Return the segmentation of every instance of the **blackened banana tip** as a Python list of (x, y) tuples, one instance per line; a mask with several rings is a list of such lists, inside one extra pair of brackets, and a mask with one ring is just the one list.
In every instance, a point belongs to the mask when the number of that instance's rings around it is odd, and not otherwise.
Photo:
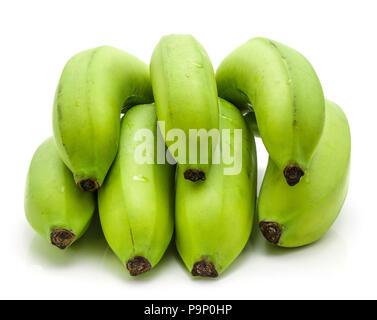
[(193, 276), (208, 277), (214, 278), (218, 277), (218, 273), (215, 266), (212, 262), (207, 261), (203, 259), (199, 261), (194, 263), (191, 273)]
[(184, 173), (184, 178), (193, 182), (202, 181), (206, 180), (206, 177), (205, 172), (199, 169), (187, 169)]
[(276, 245), (279, 244), (280, 239), (283, 231), (281, 225), (280, 227), (279, 223), (273, 222), (261, 221), (259, 224), (260, 229), (264, 237), (271, 243)]
[(286, 166), (284, 170), (284, 175), (287, 182), (289, 186), (293, 186), (297, 184), (300, 180), (301, 178), (304, 174), (304, 172), (300, 166), (292, 164), (290, 164)]
[(132, 259), (128, 260), (126, 266), (129, 271), (131, 276), (136, 276), (151, 270), (152, 267), (149, 261), (145, 258), (141, 256), (136, 256)]
[(77, 182), (79, 183), (77, 183), (79, 187), (82, 191), (91, 192), (93, 192), (97, 190), (100, 186), (96, 178), (91, 178), (87, 179), (84, 179)]
[(64, 250), (66, 248), (71, 244), (76, 237), (76, 235), (71, 231), (63, 228), (59, 228), (50, 233), (50, 239), (52, 244), (60, 249)]

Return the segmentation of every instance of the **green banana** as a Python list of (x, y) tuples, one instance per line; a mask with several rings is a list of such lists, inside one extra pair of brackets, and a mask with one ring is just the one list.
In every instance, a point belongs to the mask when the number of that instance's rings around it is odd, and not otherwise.
[(103, 46), (82, 52), (72, 57), (64, 68), (56, 91), (53, 110), (53, 123), (54, 135), (61, 158), (74, 174), (75, 181), (82, 190), (89, 191), (94, 191), (100, 187), (116, 155), (119, 141), (119, 120), (122, 109), (140, 103), (151, 103), (153, 99), (149, 76), (148, 66), (133, 56), (118, 49), (107, 46)]
[[(151, 81), (156, 105), (158, 120), (164, 121), (166, 130), (177, 129), (183, 130), (185, 137), (189, 137), (190, 130), (195, 130), (205, 129), (210, 134), (212, 129), (218, 129), (218, 111), (217, 90), (214, 72), (209, 57), (199, 42), (190, 35), (169, 35), (161, 38), (153, 53), (150, 65)], [(172, 148), (181, 143), (165, 138), (166, 143), (175, 159), (182, 166), (185, 178), (192, 181), (205, 180), (212, 161), (212, 151), (218, 140), (218, 136), (212, 135), (207, 149), (203, 143), (201, 152), (199, 134), (194, 140), (193, 149), (197, 151), (195, 156), (193, 151), (189, 152), (190, 142), (185, 138), (185, 146), (181, 145), (181, 149), (186, 151), (184, 155), (177, 155)], [(209, 160), (200, 160), (206, 151)]]
[[(168, 164), (156, 164), (157, 153), (153, 147), (157, 143), (157, 118), (154, 104), (136, 106), (127, 111), (122, 120), (120, 138), (120, 144), (118, 154), (102, 188), (98, 191), (98, 199), (100, 218), (103, 231), (109, 245), (118, 257), (126, 266), (133, 277), (149, 270), (159, 262), (169, 244), (173, 233), (174, 185), (175, 166)], [(139, 133), (149, 129), (152, 138), (146, 142), (152, 149), (146, 147), (144, 154), (146, 154), (146, 163), (140, 164), (136, 156), (143, 144), (137, 141)], [(162, 140), (162, 145), (165, 151), (165, 145)]]
[(284, 175), (288, 184), (292, 186), (298, 183), (308, 168), (313, 154), (319, 142), (323, 129), (325, 112), (324, 107), (325, 103), (322, 88), (318, 78), (311, 64), (298, 52), (278, 42), (263, 38), (256, 38), (250, 40), (229, 54), (218, 67), (216, 75), (219, 96), (233, 103), (241, 109), (252, 110), (255, 114), (258, 130), (265, 146), (270, 156)]
[(36, 151), (31, 162), (27, 177), (24, 206), (27, 219), (34, 230), (47, 239), (54, 245), (61, 249), (65, 249), (82, 236), (88, 227), (96, 207), (96, 203), (95, 194), (85, 193), (80, 190), (76, 185), (71, 172), (60, 159), (53, 136), (42, 143)]
[(270, 158), (259, 196), (258, 207), (260, 228), (266, 239), (272, 243), (285, 247), (295, 247), (309, 244), (317, 240), (327, 232), (337, 217), (345, 200), (348, 188), (350, 165), (351, 139), (349, 126), (345, 115), (338, 105), (326, 100), (326, 117), (324, 131), (318, 147), (314, 155), (310, 166), (300, 184), (292, 188), (288, 187), (284, 182), (277, 165)]
[[(240, 112), (237, 108), (225, 100), (219, 99), (220, 113), (220, 130), (229, 129), (231, 138), (236, 135), (235, 129), (242, 129), (242, 143), (236, 144), (231, 140), (225, 143), (223, 135), (221, 139), (221, 155), (225, 153), (224, 142), (233, 152), (232, 157), (235, 157), (238, 146), (242, 155), (242, 167), (240, 173), (233, 175), (225, 175), (223, 170), (231, 166), (222, 160), (219, 164), (213, 164), (206, 181), (202, 184), (194, 185), (183, 178), (182, 174), (177, 174), (176, 195), (176, 244), (183, 261), (193, 276), (216, 277), (225, 270), (241, 251), (247, 242), (251, 232), (256, 202), (256, 183), (257, 175), (256, 170), (257, 164), (254, 138)], [(179, 165), (178, 172), (183, 170)]]

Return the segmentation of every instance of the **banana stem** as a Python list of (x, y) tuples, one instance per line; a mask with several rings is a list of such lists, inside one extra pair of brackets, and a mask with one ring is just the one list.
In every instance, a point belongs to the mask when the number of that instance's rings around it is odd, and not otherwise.
[(203, 181), (207, 179), (206, 178), (205, 172), (199, 169), (187, 169), (184, 173), (184, 178), (193, 182), (199, 181)]
[(278, 244), (283, 231), (281, 227), (278, 223), (274, 222), (261, 221), (259, 225), (261, 231), (263, 235), (270, 243), (274, 244)]
[(129, 271), (131, 276), (136, 276), (151, 270), (152, 267), (149, 261), (145, 258), (141, 256), (135, 256), (134, 259), (132, 259), (128, 260), (126, 266)]
[(303, 175), (304, 175), (304, 172), (299, 165), (290, 164), (286, 166), (284, 170), (284, 175), (289, 186), (293, 186), (297, 184), (300, 180)]
[(218, 273), (213, 262), (205, 261), (207, 260), (203, 259), (195, 263), (194, 264), (191, 273), (193, 276), (210, 277), (214, 278), (218, 277)]
[(76, 236), (72, 231), (62, 228), (58, 229), (55, 229), (52, 233), (51, 231), (50, 236), (51, 243), (60, 249), (64, 250), (66, 248), (71, 244), (76, 237)]
[(77, 184), (82, 191), (93, 192), (100, 188), (100, 186), (96, 178), (88, 178), (90, 179), (79, 180)]

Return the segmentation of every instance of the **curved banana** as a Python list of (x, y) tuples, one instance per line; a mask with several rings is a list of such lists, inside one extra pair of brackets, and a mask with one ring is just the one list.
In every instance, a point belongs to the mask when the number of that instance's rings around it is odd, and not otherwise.
[(306, 171), (322, 134), (324, 122), (324, 99), (321, 84), (311, 64), (298, 52), (278, 42), (263, 38), (255, 38), (242, 45), (226, 57), (217, 69), (216, 76), (219, 96), (233, 103), (240, 108), (255, 111), (255, 116), (260, 135), (270, 156), (284, 175), (290, 187), (297, 184)]
[[(177, 174), (176, 197), (176, 244), (183, 261), (193, 276), (216, 277), (227, 268), (242, 250), (249, 238), (251, 232), (256, 202), (256, 183), (257, 175), (256, 171), (257, 163), (254, 139), (238, 109), (227, 101), (219, 99), (220, 111), (220, 130), (229, 130), (230, 139), (226, 139), (226, 135), (221, 137), (221, 151), (222, 159), (220, 164), (213, 164), (205, 183), (196, 186), (184, 179), (182, 174)], [(229, 147), (234, 160), (242, 155), (242, 166), (239, 174), (225, 175), (224, 169), (229, 169), (232, 165), (225, 163), (223, 157)], [(232, 141), (237, 134), (236, 129), (242, 129), (242, 141)], [(183, 169), (178, 165), (178, 172), (181, 173)]]
[(74, 174), (75, 181), (82, 190), (89, 191), (94, 191), (100, 187), (116, 155), (119, 141), (119, 121), (122, 108), (141, 103), (148, 103), (153, 101), (152, 93), (149, 76), (148, 66), (135, 57), (118, 49), (107, 46), (103, 46), (82, 52), (72, 57), (64, 68), (56, 91), (53, 112), (53, 123), (54, 135), (61, 158)]
[[(125, 264), (131, 275), (135, 276), (148, 271), (158, 263), (170, 243), (173, 231), (174, 187), (175, 166), (156, 163), (157, 152), (154, 147), (157, 143), (157, 118), (154, 104), (136, 106), (127, 111), (122, 120), (119, 151), (115, 161), (102, 188), (98, 191), (98, 201), (101, 224), (107, 242), (119, 259)], [(140, 141), (145, 133), (145, 141)], [(166, 146), (162, 140), (163, 151)]]
[(39, 146), (34, 155), (29, 168), (26, 185), (24, 206), (27, 219), (34, 230), (47, 239), (54, 245), (61, 249), (65, 249), (83, 235), (87, 228), (95, 211), (96, 203), (95, 195), (82, 192), (76, 185), (71, 172), (60, 159), (55, 143), (54, 139), (51, 137)]
[(302, 179), (300, 184), (292, 188), (287, 186), (280, 174), (280, 170), (270, 158), (259, 196), (258, 207), (260, 228), (266, 239), (272, 243), (285, 247), (295, 247), (305, 245), (316, 241), (326, 233), (337, 217), (345, 200), (348, 188), (350, 165), (351, 139), (349, 126), (345, 114), (336, 104), (326, 100), (326, 118), (324, 132), (306, 175)]
[[(173, 137), (165, 137), (166, 143), (175, 159), (182, 166), (185, 178), (192, 181), (205, 180), (211, 163), (213, 146), (217, 144), (218, 137), (213, 135), (208, 144), (208, 148), (202, 148), (207, 152), (208, 160), (202, 159), (204, 153), (200, 149), (200, 139), (199, 134), (193, 141), (193, 147), (197, 151), (194, 158), (194, 152), (189, 152), (190, 143), (187, 138), (191, 130), (205, 129), (210, 134), (210, 129), (218, 129), (218, 111), (217, 90), (214, 72), (209, 58), (201, 44), (190, 35), (169, 35), (162, 38), (154, 50), (150, 65), (151, 81), (156, 105), (158, 120), (164, 121), (166, 130), (177, 129), (182, 130), (185, 135), (184, 141), (173, 142)], [(177, 145), (182, 145), (181, 150), (187, 151), (182, 155), (177, 155), (172, 148)]]

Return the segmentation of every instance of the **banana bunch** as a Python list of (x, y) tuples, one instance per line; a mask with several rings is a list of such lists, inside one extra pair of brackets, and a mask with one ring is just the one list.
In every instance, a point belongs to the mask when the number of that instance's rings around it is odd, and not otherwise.
[[(56, 90), (53, 107), (53, 135), (35, 151), (28, 173), (25, 194), (25, 213), (30, 225), (53, 245), (61, 249), (69, 247), (84, 234), (97, 207), (104, 235), (110, 247), (132, 277), (142, 274), (157, 266), (172, 239), (174, 228), (176, 247), (185, 265), (192, 276), (217, 278), (237, 258), (250, 238), (256, 207), (260, 231), (270, 243), (284, 247), (296, 247), (310, 244), (324, 235), (335, 221), (345, 200), (349, 182), (351, 143), (350, 131), (346, 116), (336, 104), (325, 99), (319, 79), (309, 61), (297, 51), (281, 43), (265, 38), (251, 39), (228, 55), (221, 63), (215, 73), (208, 55), (201, 44), (192, 35), (171, 35), (162, 37), (153, 52), (149, 67), (134, 56), (113, 47), (104, 46), (84, 51), (73, 56), (64, 67)], [(254, 136), (260, 137), (269, 154), (268, 164), (257, 202), (257, 162)]]

